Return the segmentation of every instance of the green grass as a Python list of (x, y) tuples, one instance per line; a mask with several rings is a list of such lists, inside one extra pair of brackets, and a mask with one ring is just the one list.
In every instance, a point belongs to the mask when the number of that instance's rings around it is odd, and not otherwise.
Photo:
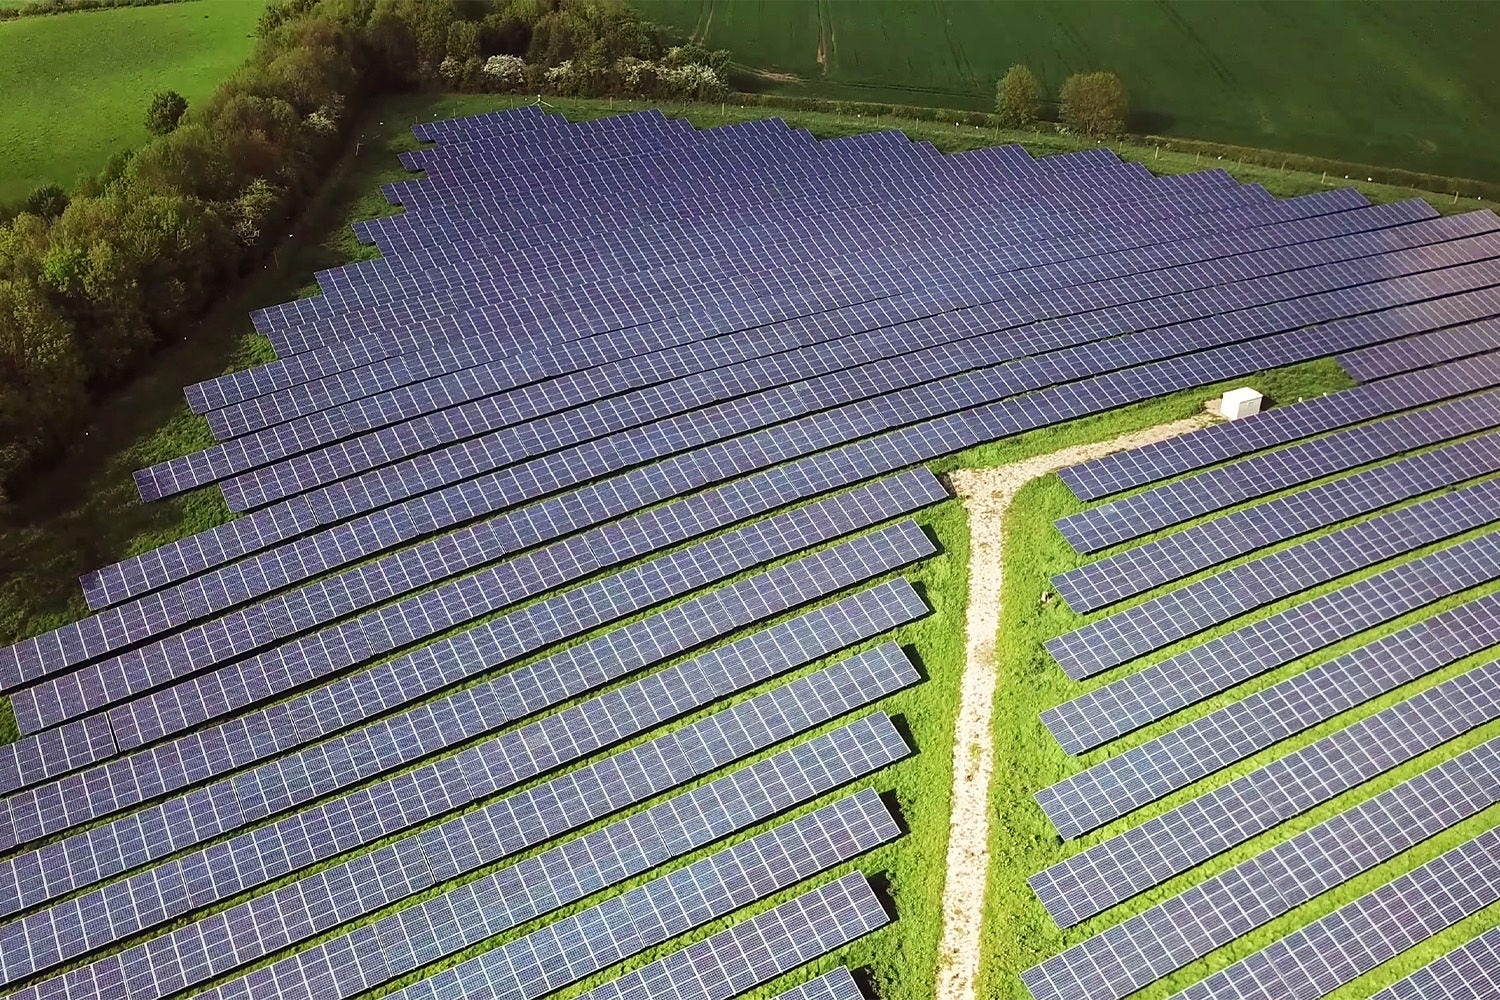
[(1486, 43), (1500, 28), (1500, 6), (1473, 3), (1316, 0), (1301, 3), (1107, 2), (1042, 3), (1037, 0), (979, 3), (962, 0), (869, 0), (857, 4), (826, 0), (630, 0), (643, 14), (714, 46), (730, 48), (736, 60), (762, 73), (759, 87), (782, 93), (981, 110), (992, 108), (995, 82), (1015, 61), (1032, 65), (1053, 97), (1067, 74), (1104, 69), (1122, 75), (1136, 115), (1131, 131), (1202, 139), (1448, 175), (1500, 181), (1500, 151), (1482, 138), (1500, 129), (1500, 106), (1487, 98), (1500, 84), (1500, 68)]
[[(184, 341), (163, 351), (150, 373), (104, 403), (90, 432), (55, 470), (36, 479), (0, 521), (0, 640), (32, 633), (82, 615), (76, 574), (221, 522), (229, 514), (209, 490), (175, 502), (141, 505), (130, 482), (131, 469), (211, 443), (205, 426), (182, 403), (181, 385), (266, 359), (267, 348), (245, 320), (248, 309), (313, 290), (307, 283), (313, 270), (374, 254), (356, 243), (344, 223), (390, 211), (376, 185), (404, 176), (393, 155), (416, 145), (405, 128), (411, 121), (475, 113), (508, 103), (492, 96), (407, 95), (374, 107), (320, 200), (274, 263)], [(957, 500), (925, 510), (918, 518), (941, 547), (939, 555), (904, 574), (918, 584), (934, 613), (896, 633), (923, 668), (926, 681), (879, 704), (903, 724), (917, 753), (866, 783), (892, 795), (908, 828), (906, 836), (860, 860), (856, 866), (888, 885), (899, 922), (812, 967), (818, 971), (841, 961), (869, 970), (883, 1000), (918, 1000), (930, 996), (937, 951), (951, 775), (951, 744), (962, 660), (969, 529)], [(1076, 766), (1040, 745), (1034, 711), (1061, 700), (1060, 671), (1043, 678), (1037, 663), (1039, 640), (1068, 624), (1058, 618), (1037, 618), (1033, 598), (1062, 555), (1049, 520), (1060, 510), (1055, 477), (1027, 491), (1017, 510), (1010, 565), (1021, 569), (1007, 577), (1007, 628), (1018, 615), (1025, 630), (1015, 633), (998, 707), (1001, 712), (1000, 774), (1025, 774), (1026, 781), (997, 789), (999, 852), (995, 873), (1003, 891), (990, 893), (991, 932), (985, 968), (990, 995), (1012, 995), (1015, 973), (1035, 954), (1050, 954), (1061, 942), (1033, 926), (1037, 913), (1023, 877), (1062, 853), (1029, 800), (1030, 792), (1059, 766)], [(1187, 416), (1212, 389), (1187, 392), (989, 445), (931, 464), (936, 471), (999, 464)], [(1279, 400), (1310, 396), (1348, 383), (1332, 362), (1318, 362), (1248, 380)], [(955, 150), (994, 141), (995, 135), (935, 124), (909, 127), (913, 135)], [(850, 134), (875, 124), (810, 113), (788, 116), (822, 135)], [(1288, 193), (1318, 189), (1317, 177), (1245, 170)], [(592, 117), (624, 109), (622, 103), (557, 101), (572, 117)], [(742, 109), (697, 108), (690, 115), (699, 126), (750, 118)], [(627, 963), (640, 964), (727, 925), (720, 921)], [(1162, 157), (1158, 168), (1191, 169), (1190, 159)], [(794, 973), (756, 995), (769, 996), (807, 973)], [(1374, 187), (1369, 192), (1382, 201), (1410, 192)], [(1037, 151), (1076, 148), (1059, 136)], [(1012, 676), (1013, 662), (1029, 663), (1037, 672)], [(619, 969), (560, 994), (569, 997)], [(750, 910), (762, 909), (796, 893), (794, 889)]]
[(192, 105), (205, 99), (248, 55), (263, 0), (204, 0), (200, 2), (79, 12), (65, 16), (31, 17), (0, 23), (0, 145), (6, 155), (5, 169), (0, 172), (0, 203), (15, 202), (39, 184), (56, 183), (71, 188), (80, 175), (92, 175), (115, 153), (136, 147), (146, 139), (145, 112), (154, 92), (171, 89), (182, 93)]

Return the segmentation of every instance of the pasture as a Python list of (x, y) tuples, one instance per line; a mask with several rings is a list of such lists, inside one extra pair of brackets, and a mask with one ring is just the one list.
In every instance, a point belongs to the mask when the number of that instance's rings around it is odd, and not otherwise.
[(6, 151), (6, 168), (0, 172), (0, 204), (16, 201), (38, 185), (55, 182), (71, 189), (78, 177), (96, 172), (112, 155), (140, 144), (146, 137), (144, 114), (154, 91), (170, 89), (183, 93), (191, 105), (208, 97), (217, 85), (243, 61), (252, 46), (255, 25), (263, 5), (259, 0), (202, 0), (198, 2), (31, 17), (0, 23), (0, 106), (0, 147)]
[(1483, 42), (1500, 29), (1500, 6), (1449, 2), (1352, 4), (1333, 0), (1281, 3), (1136, 2), (976, 3), (957, 0), (867, 0), (858, 4), (811, 0), (753, 3), (748, 0), (631, 0), (646, 17), (672, 26), (712, 47), (730, 48), (736, 61), (759, 75), (758, 89), (790, 94), (982, 110), (992, 107), (995, 82), (1015, 61), (1029, 63), (1053, 96), (1069, 73), (1107, 69), (1121, 74), (1131, 98), (1134, 132), (1193, 138), (1483, 180), (1500, 179), (1500, 150), (1486, 138), (1500, 126), (1500, 106), (1487, 99), (1500, 85), (1500, 64)]

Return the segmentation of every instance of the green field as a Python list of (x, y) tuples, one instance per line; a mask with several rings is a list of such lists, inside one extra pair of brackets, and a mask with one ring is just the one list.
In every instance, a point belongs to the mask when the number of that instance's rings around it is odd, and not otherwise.
[(1500, 65), (1489, 43), (1500, 29), (1500, 4), (1452, 2), (1179, 2), (965, 2), (961, 0), (771, 0), (631, 0), (646, 16), (733, 52), (736, 61), (763, 73), (759, 87), (785, 93), (973, 109), (992, 108), (995, 82), (1011, 63), (1026, 62), (1038, 72), (1051, 95), (1069, 73), (1104, 69), (1120, 73), (1131, 96), (1134, 132), (1193, 138), (1484, 180), (1500, 180), (1500, 147), (1492, 140), (1500, 125)]
[[(394, 154), (416, 146), (406, 129), (409, 122), (477, 113), (515, 102), (497, 97), (408, 95), (375, 103), (315, 207), (276, 262), (183, 342), (166, 349), (150, 372), (102, 404), (95, 423), (60, 467), (44, 475), (13, 506), (0, 511), (0, 643), (82, 615), (75, 574), (221, 522), (228, 515), (215, 490), (201, 490), (182, 499), (142, 506), (130, 482), (130, 470), (211, 444), (204, 421), (188, 412), (179, 390), (183, 384), (266, 359), (265, 341), (251, 333), (246, 310), (313, 290), (306, 283), (313, 270), (374, 254), (354, 241), (346, 223), (389, 210), (376, 185), (404, 177)], [(996, 701), (997, 773), (992, 877), (982, 997), (1024, 997), (1015, 974), (1071, 939), (1048, 927), (1023, 878), (1077, 848), (1059, 844), (1029, 796), (1040, 786), (1079, 767), (1041, 733), (1035, 712), (1076, 693), (1041, 650), (1041, 640), (1080, 623), (1054, 602), (1040, 610), (1036, 598), (1049, 574), (1073, 564), (1050, 519), (1078, 507), (1055, 476), (1024, 490), (1009, 520), (1002, 682)], [(863, 783), (894, 795), (907, 835), (853, 865), (888, 885), (899, 923), (817, 963), (819, 971), (841, 961), (870, 971), (881, 1000), (922, 1000), (931, 995), (939, 931), (954, 716), (962, 657), (968, 547), (968, 525), (958, 501), (947, 501), (918, 517), (940, 547), (940, 554), (905, 574), (919, 585), (934, 614), (896, 634), (922, 666), (926, 681), (876, 706), (896, 715), (918, 753)], [(994, 465), (1186, 416), (1196, 411), (1209, 389), (1184, 393), (985, 446), (934, 464), (936, 471)], [(1282, 401), (1348, 384), (1336, 366), (1324, 361), (1248, 380)], [(1449, 834), (1296, 912), (1252, 939), (1280, 933), (1454, 840)], [(908, 133), (951, 151), (997, 141), (992, 133), (935, 124), (909, 125)], [(1235, 171), (1284, 195), (1320, 189), (1319, 177), (1249, 167)], [(798, 113), (786, 117), (826, 137), (872, 127), (828, 114)], [(1195, 168), (1193, 157), (1128, 146), (1124, 154), (1173, 172)], [(620, 102), (551, 101), (574, 119), (634, 108)], [(729, 123), (756, 113), (732, 108), (694, 109), (689, 117), (700, 127)], [(1412, 952), (1402, 963), (1426, 959), (1492, 914)], [(726, 926), (720, 920), (627, 964), (633, 966)], [(1151, 991), (1151, 998), (1202, 975), (1210, 963), (1199, 963)], [(1129, 903), (1071, 936), (1111, 923), (1160, 895)], [(1069, 137), (1047, 136), (1033, 147), (1040, 153), (1077, 147)], [(1411, 191), (1361, 184), (1376, 201), (1408, 197)], [(1221, 858), (1171, 884), (1174, 891), (1223, 866)], [(769, 997), (806, 973), (794, 973), (750, 997)], [(557, 995), (566, 998), (619, 972), (617, 968)], [(1245, 951), (1241, 941), (1212, 957), (1216, 965)], [(1378, 782), (1335, 801), (1330, 810), (1363, 798)], [(1493, 809), (1459, 828), (1469, 832), (1494, 821)], [(796, 894), (793, 890), (749, 909), (759, 910)], [(1250, 845), (1261, 848), (1285, 834), (1273, 832)], [(1363, 980), (1349, 996), (1369, 995)]]
[(113, 154), (140, 145), (147, 137), (143, 119), (153, 93), (170, 88), (183, 94), (191, 104), (205, 99), (248, 55), (263, 0), (201, 0), (189, 3), (89, 11), (0, 22), (0, 147), (6, 154), (5, 170), (0, 171), (0, 203), (13, 202), (41, 183), (56, 183), (71, 188), (80, 175), (95, 173)]

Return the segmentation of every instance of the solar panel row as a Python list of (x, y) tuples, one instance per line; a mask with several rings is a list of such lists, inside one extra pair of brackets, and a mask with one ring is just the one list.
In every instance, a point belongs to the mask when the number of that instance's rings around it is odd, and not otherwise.
[(1077, 836), (1342, 712), (1500, 642), (1500, 595), (1490, 594), (1438, 613), (1276, 683), (1090, 767), (1036, 793), (1037, 800), (1064, 838)]
[[(425, 449), (597, 399), (609, 393), (631, 390), (630, 397), (657, 400), (642, 387), (705, 370), (702, 364), (653, 365), (654, 378), (642, 379), (635, 370), (614, 378), (608, 368), (593, 371), (585, 392), (533, 392), (520, 394), (521, 409), (514, 407), (515, 392), (498, 399), (508, 380), (495, 382), (472, 368), (462, 377), (425, 382), (422, 395), (377, 396), (342, 410), (324, 411), (315, 419), (283, 424), (144, 471), (137, 477), (148, 500), (218, 480), (393, 423), (405, 428), (359, 437), (311, 462), (330, 465), (329, 474), (348, 475), (350, 449), (376, 454), (385, 462), (405, 450)], [(910, 308), (890, 299), (845, 314), (851, 322), (834, 327), (843, 337), (907, 321), (894, 349), (907, 350), (1026, 321), (1043, 320), (1147, 297), (1159, 297), (1283, 270), (1388, 251), (1479, 230), (1464, 217), (1402, 226), (1373, 233), (1214, 260), (1093, 286), (1075, 284), (1078, 268), (1062, 269), (1051, 281), (1038, 276), (1006, 281), (969, 279), (960, 295), (940, 298), (928, 288)], [(830, 367), (827, 350), (797, 352), (794, 357), (820, 361), (762, 372), (754, 385), (721, 371), (718, 385), (677, 389), (682, 405), (703, 405), (709, 400), (795, 378)], [(623, 424), (616, 411), (627, 402), (621, 399), (608, 408), (595, 407), (569, 416), (566, 430), (596, 436)], [(762, 341), (759, 330), (753, 344), (713, 362), (714, 368), (732, 362), (735, 353), (761, 358), (776, 347), (776, 340)], [(978, 307), (989, 288), (1013, 293), (1001, 303)], [(628, 410), (629, 419), (641, 422), (666, 412), (645, 410), (637, 403)], [(725, 350), (742, 337), (722, 337), (692, 347)], [(1296, 279), (1315, 291), (1316, 272), (1303, 270)], [(528, 433), (544, 441), (554, 436), (540, 423)], [(1065, 291), (1037, 295), (1035, 289), (1066, 283)], [(442, 416), (407, 424), (412, 417), (441, 410)], [(274, 473), (265, 472), (241, 478), (252, 484)], [(846, 344), (843, 365), (859, 359)], [(954, 322), (963, 314), (972, 316), (961, 328)], [(880, 356), (864, 350), (863, 361)], [(1018, 301), (1016, 291), (1031, 293)]]
[(876, 792), (865, 790), (631, 889), (624, 894), (564, 918), (389, 995), (402, 1000), (434, 1000), (453, 991), (472, 1000), (506, 997), (535, 997), (559, 989), (605, 967), (851, 859), (899, 836), (900, 830)]
[[(1138, 234), (1134, 243), (1162, 233), (1161, 222), (1105, 234), (1093, 233), (1046, 245), (1054, 261), (1038, 264), (1037, 244), (997, 243), (993, 262), (985, 266), (976, 247), (957, 261), (951, 255), (924, 270), (909, 255), (898, 259), (901, 267), (882, 271), (880, 297), (851, 303), (815, 302), (787, 316), (763, 311), (751, 323), (765, 338), (764, 354), (796, 344), (784, 334), (805, 333), (813, 316), (831, 327), (830, 337), (856, 328), (840, 319), (847, 312), (857, 316), (879, 301), (886, 323), (915, 319), (976, 301), (1003, 290), (1034, 295), (1051, 287), (1212, 260), (1227, 253), (1245, 254), (1302, 241), (1375, 228), (1398, 220), (1425, 218), (1420, 207), (1406, 203), (1396, 207), (1373, 207), (1131, 249), (1123, 234)], [(497, 345), (482, 340), (443, 344), (276, 391), (206, 413), (212, 431), (221, 441), (296, 420), (299, 431), (321, 436), (339, 432), (344, 420), (352, 430), (372, 427), (392, 413), (409, 414), (451, 405), (473, 396), (501, 392), (594, 365), (627, 367), (644, 379), (662, 371), (683, 373), (673, 362), (681, 356), (695, 357), (708, 349), (730, 351), (733, 359), (757, 343), (700, 322), (691, 341), (677, 347), (635, 355), (620, 336), (592, 338), (567, 348), (563, 345), (521, 358), (502, 355)], [(849, 266), (839, 261), (839, 278), (847, 275)], [(1101, 249), (1121, 251), (1100, 256)], [(1181, 229), (1168, 235), (1190, 235)]]
[(1500, 994), (1500, 926), (1484, 932), (1418, 970), (1373, 995), (1372, 1000), (1480, 1000)]
[[(391, 779), (286, 818), (32, 913), (0, 930), (0, 971), (8, 983), (208, 904), (228, 898), (329, 857), (359, 848), (569, 763), (713, 699), (709, 693), (669, 693), (658, 682), (628, 693), (624, 689), (578, 707), (573, 721), (548, 719)], [(887, 644), (758, 696), (676, 731), (669, 748), (679, 761), (709, 761), (712, 768), (733, 761), (750, 747), (765, 746), (918, 681), (916, 670), (894, 644)], [(620, 772), (602, 771), (603, 786), (577, 792), (607, 797), (626, 780)], [(434, 884), (424, 850), (412, 843), (410, 854), (426, 885)], [(653, 774), (671, 775), (669, 761), (644, 759), (637, 764)], [(612, 703), (636, 714), (614, 720), (604, 713)], [(677, 765), (679, 781), (693, 776), (692, 766)], [(548, 802), (537, 801), (545, 823)], [(687, 670), (686, 685), (697, 679)], [(499, 756), (507, 748), (512, 759)]]
[(1491, 321), (1473, 324), (1412, 337), (1341, 356), (1338, 360), (1340, 366), (1359, 382), (1367, 382), (1453, 360), (1500, 350), (1500, 323)]
[[(357, 352), (344, 347), (294, 357), (188, 389), (189, 402), (207, 417), (217, 437), (223, 439), (385, 390), (502, 359), (504, 351), (488, 338), (437, 342), (402, 354), (374, 339)], [(1094, 219), (1078, 234), (1046, 240), (1037, 232), (1023, 233), (1020, 242), (994, 242), (1005, 250), (995, 264), (1001, 271), (1043, 266), (1076, 258), (1110, 259), (1144, 247), (1162, 258), (1162, 266), (1199, 259), (1217, 243), (1228, 241), (1233, 252), (1246, 252), (1260, 246), (1257, 227), (1297, 220), (1365, 213), (1346, 191), (1307, 196), (1287, 202), (1203, 215), (1141, 219), (1138, 205), (1130, 219), (1113, 224)], [(818, 294), (771, 296), (735, 304), (734, 311), (710, 310), (653, 324), (648, 339), (664, 349), (678, 342), (812, 316), (897, 293), (921, 295), (923, 289), (947, 282), (954, 254), (945, 265), (911, 274), (919, 265), (908, 255), (880, 277), (886, 285), (852, 296), (843, 280), (852, 264), (840, 261), (826, 272), (804, 269), (803, 278)], [(639, 329), (546, 345), (534, 353), (487, 366), (486, 372), (518, 385), (639, 353), (643, 332)], [(1129, 273), (1129, 260), (1115, 267), (1116, 273)], [(236, 380), (244, 390), (224, 394)], [(962, 282), (953, 281), (953, 290), (961, 292)]]
[[(1324, 326), (1315, 340), (1298, 331), (1165, 364), (1151, 365), (987, 406), (955, 428), (952, 420), (937, 421), (868, 443), (889, 468), (1037, 426), (1241, 372), (1322, 355), (1355, 339), (1385, 339), (1435, 319), (1434, 305), (1424, 304)], [(651, 496), (661, 500), (666, 478), (688, 472), (694, 485), (703, 485), (732, 472), (744, 472), (795, 458), (817, 446), (831, 446), (944, 409), (930, 405), (915, 410), (904, 400), (898, 416), (886, 399), (884, 411), (847, 413), (845, 408), (736, 441), (727, 442), (596, 484), (600, 488), (573, 495), (587, 508), (586, 498), (609, 486), (609, 496), (623, 489), (638, 490), (641, 477), (652, 476)], [(444, 510), (456, 502), (471, 510), (478, 497), (509, 490), (515, 474), (488, 476), (436, 494), (421, 503), (422, 511), (439, 502)], [(308, 502), (328, 507), (320, 518), (351, 516), (371, 506), (349, 485), (313, 493)], [(247, 544), (258, 546), (266, 525), (253, 519), (234, 522), (211, 539), (216, 550), (243, 552)], [(1462, 310), (1496, 308), (1483, 296), (1472, 300), (1443, 299), (1442, 322), (1462, 320)], [(390, 501), (413, 492), (413, 484), (385, 473), (378, 477), (378, 495)], [(215, 561), (198, 539), (171, 553), (173, 559), (191, 557), (195, 566)], [(964, 384), (961, 405), (983, 407), (990, 395)], [(927, 440), (925, 449), (915, 454), (905, 451), (913, 434)], [(484, 503), (484, 511), (526, 498), (524, 494)], [(806, 436), (812, 437), (797, 450), (788, 445)]]
[(1448, 492), (1333, 530), (1187, 584), (1048, 641), (1044, 646), (1071, 678), (1082, 679), (1127, 662), (1260, 607), (1489, 524), (1500, 509), (1500, 480), (1489, 480)]
[[(863, 873), (855, 872), (680, 950), (581, 995), (588, 1000), (633, 1000), (669, 996), (682, 1000), (727, 1000), (889, 923), (889, 917)], [(844, 968), (834, 971), (780, 996), (786, 1000), (864, 1000), (864, 995)]]
[[(907, 525), (856, 537), (724, 585), (562, 650), (496, 681), (496, 703), (518, 702), (533, 711), (552, 703), (544, 692), (555, 690), (565, 696), (582, 692), (592, 680), (617, 677), (893, 569), (936, 551), (930, 540)], [(460, 635), (444, 639), (254, 711), (245, 712), (127, 758), (133, 779), (117, 771), (107, 779), (85, 775), (86, 799), (108, 802), (109, 797), (96, 789), (103, 783), (113, 788), (116, 801), (129, 802), (131, 780), (146, 792), (171, 791), (179, 762), (187, 783), (202, 780), (318, 739), (462, 681), (481, 663), (473, 636)], [(12, 743), (21, 760), (5, 790), (41, 781), (116, 752), (114, 735), (88, 759), (46, 753), (55, 736), (79, 725), (99, 723), (111, 733), (107, 716), (95, 716)], [(165, 716), (137, 712), (135, 729), (121, 732), (127, 742), (140, 746), (175, 730)], [(873, 608), (902, 608), (920, 615), (924, 605), (912, 595), (881, 591)]]
[[(909, 750), (886, 716), (877, 713), (507, 867), (374, 922), (388, 978), (398, 978), (414, 968), (508, 930), (754, 824), (902, 758)], [(361, 863), (358, 859), (302, 879), (263, 897), (191, 923), (148, 945), (137, 946), (63, 976), (59, 1000), (111, 997), (122, 987), (128, 997), (155, 1000), (225, 974), (290, 945), (372, 912), (372, 903), (385, 907), (402, 900), (389, 892), (377, 900), (359, 894)], [(508, 801), (511, 814), (526, 814), (521, 798), (564, 803), (560, 821), (509, 827), (506, 839), (479, 859), (486, 864), (566, 833), (659, 790), (655, 786), (629, 787), (627, 799), (587, 800), (558, 797), (566, 776)], [(290, 983), (324, 981), (330, 984), (319, 996), (326, 1000), (349, 996), (327, 960), (349, 947), (363, 928), (345, 934), (332, 952), (327, 941), (314, 950), (214, 988), (214, 996), (289, 1000), (298, 994)], [(18, 995), (17, 1000), (50, 997), (59, 989), (48, 981)], [(446, 840), (442, 826), (398, 845)], [(477, 864), (458, 871), (433, 870), (438, 882), (473, 871)], [(377, 985), (369, 971), (356, 982), (361, 989)]]
[(1493, 353), (1458, 361), (1267, 410), (1250, 419), (1215, 424), (1184, 435), (1096, 459), (1062, 470), (1059, 475), (1080, 500), (1090, 501), (1254, 452), (1401, 410), (1449, 398), (1492, 385), (1500, 369), (1500, 356)]
[[(673, 595), (796, 550), (919, 508), (947, 497), (945, 489), (926, 470), (912, 470), (757, 521), (630, 567), (617, 574), (520, 608), (482, 626), (511, 648), (511, 656), (616, 619)], [(453, 581), (265, 651), (245, 661), (202, 674), (187, 684), (198, 696), (183, 699), (190, 705), (202, 702), (200, 718), (208, 718), (311, 679), (345, 669), (507, 607), (517, 596), (529, 596), (552, 579), (565, 583), (573, 574), (560, 570), (548, 574), (545, 555), (535, 568), (509, 562)], [(154, 656), (138, 650), (121, 657), (119, 674), (105, 665), (92, 666), (18, 691), (11, 697), (19, 729), (25, 734), (127, 698), (228, 658), (215, 640), (231, 627), (220, 618), (191, 646), (186, 632), (164, 641), (172, 645)], [(632, 542), (616, 527), (608, 536), (618, 549), (632, 550)], [(247, 622), (238, 645), (254, 647)], [(117, 743), (126, 744), (120, 734), (130, 729), (116, 724)], [(713, 528), (715, 514), (700, 515)], [(670, 527), (672, 511), (667, 511), (662, 522)], [(154, 706), (162, 700), (159, 694), (145, 703)], [(272, 625), (272, 635), (287, 631)], [(588, 557), (575, 552), (574, 562)], [(130, 713), (139, 702), (123, 707)]]
[(1486, 808), (1500, 798), (1500, 740), (1494, 740), (1446, 761), (1138, 914), (1024, 972), (1021, 977), (1036, 1000), (1063, 998), (1118, 1000), (1389, 859)]
[(1402, 458), (1202, 522), (1054, 577), (1052, 582), (1072, 610), (1079, 612), (1091, 611), (1260, 548), (1445, 487), (1500, 470), (1500, 434), (1491, 433)]
[(1064, 536), (1079, 552), (1094, 551), (1248, 500), (1421, 447), (1494, 427), (1500, 418), (1500, 392), (1458, 399), (1336, 432), (1285, 448), (1258, 455), (1064, 518), (1057, 523)]
[(1480, 725), (1500, 717), (1496, 684), (1500, 679), (1500, 660), (1493, 660), (1301, 748), (1088, 849), (1032, 877), (1031, 884), (1059, 924), (1070, 925), (1183, 872), (1213, 856)]
[(1314, 997), (1324, 995), (1500, 898), (1500, 830), (1491, 829), (1321, 918), (1177, 994), (1183, 1000), (1279, 998), (1291, 995)]
[(1045, 725), (1069, 753), (1078, 754), (1276, 667), (1433, 602), (1500, 577), (1500, 533), (1490, 532), (1396, 565), (1205, 642), (1042, 713)]
[[(103, 691), (84, 703), (89, 709), (111, 692), (152, 684), (156, 675), (179, 676), (469, 571), (533, 545), (549, 543), (456, 586), (480, 585), (493, 594), (488, 603), (494, 608), (689, 539), (729, 527), (734, 523), (857, 480), (854, 469), (827, 469), (815, 479), (772, 470), (561, 541), (579, 518), (541, 508), (506, 532), (486, 520), (355, 566), (85, 669), (72, 681), (56, 680), (58, 686)], [(117, 607), (11, 647), (1, 656), (20, 678), (31, 682), (112, 649), (134, 643), (262, 594), (357, 561), (431, 531), (435, 525), (407, 523), (403, 530), (377, 524), (354, 525), (316, 540), (313, 552), (305, 542), (270, 550), (254, 558)], [(213, 641), (226, 631), (236, 637), (232, 646)], [(21, 700), (43, 698), (46, 688)], [(340, 630), (363, 627), (346, 623)]]
[[(618, 640), (631, 638), (608, 632), (589, 649), (576, 647), (381, 720), (308, 750), (291, 754), (227, 780), (245, 818), (290, 807), (404, 765), (594, 689), (644, 666), (642, 653), (614, 655)], [(232, 763), (202, 759), (202, 733), (197, 733), (81, 775), (77, 781), (55, 782), (11, 797), (4, 802), (17, 843), (37, 839), (189, 785), (202, 787), (208, 778), (231, 769)], [(903, 579), (849, 597), (718, 648), (698, 662), (741, 662), (782, 650), (809, 659), (874, 636), (925, 614), (926, 606)], [(281, 702), (274, 722), (294, 723), (300, 709), (324, 714), (324, 721), (311, 720), (316, 728), (336, 729), (355, 721), (326, 702), (315, 709), (305, 697), (298, 706)], [(651, 663), (709, 638), (693, 630), (679, 633), (670, 647), (649, 646)], [(381, 697), (358, 714), (373, 715), (397, 699)], [(279, 753), (294, 749), (295, 736), (280, 740)], [(190, 776), (184, 752), (200, 754)], [(805, 561), (790, 570), (800, 575), (814, 570)], [(92, 856), (97, 867), (107, 856), (95, 846)], [(68, 841), (61, 852), (64, 857), (82, 841)], [(161, 815), (172, 816), (172, 805), (157, 805)], [(127, 822), (138, 825), (146, 819), (137, 813)], [(720, 621), (724, 630), (746, 622)], [(648, 622), (642, 632), (664, 623)], [(421, 692), (406, 691), (401, 701)], [(50, 867), (39, 856), (37, 868)], [(300, 741), (317, 738), (309, 732)]]

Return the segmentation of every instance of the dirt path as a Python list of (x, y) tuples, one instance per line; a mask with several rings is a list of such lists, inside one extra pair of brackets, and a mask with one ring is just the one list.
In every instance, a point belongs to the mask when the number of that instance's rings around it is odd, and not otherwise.
[(939, 1000), (973, 1000), (982, 939), (981, 927), (988, 866), (988, 793), (994, 766), (991, 731), (997, 671), (996, 641), (999, 621), (1002, 573), (1002, 522), (1016, 491), (1033, 479), (1091, 458), (1173, 437), (1205, 425), (1213, 418), (1205, 414), (1124, 435), (1113, 440), (1072, 447), (1002, 467), (954, 472), (950, 480), (968, 512), (971, 538), (969, 590), (966, 630), (966, 657), (954, 743), (952, 807), (943, 905), (944, 923), (935, 996)]

